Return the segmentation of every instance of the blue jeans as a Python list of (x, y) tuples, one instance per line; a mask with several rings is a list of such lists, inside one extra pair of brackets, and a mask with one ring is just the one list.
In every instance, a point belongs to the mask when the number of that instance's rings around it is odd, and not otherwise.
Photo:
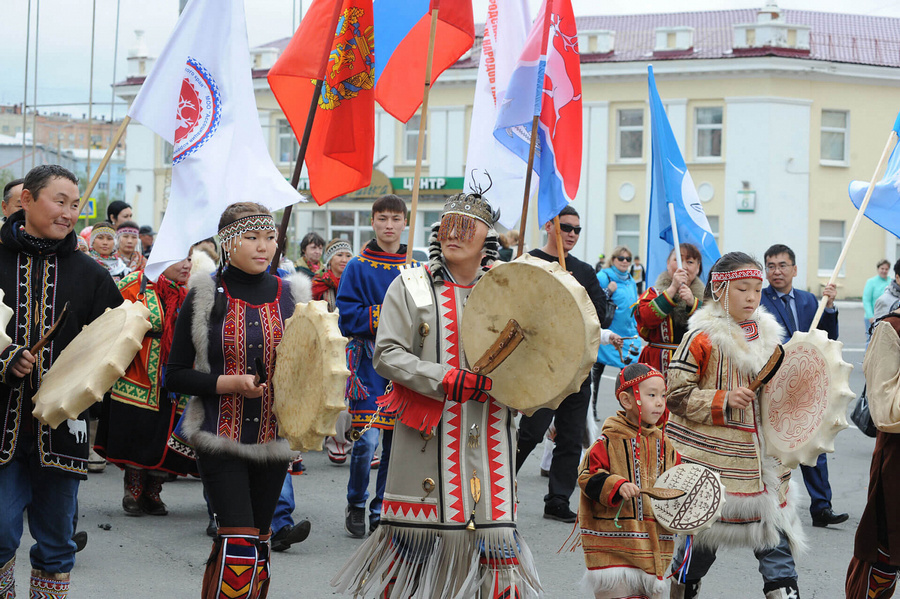
[(293, 526), (294, 522), (291, 515), (295, 508), (295, 502), (291, 475), (289, 471), (285, 477), (284, 481), (272, 521), (271, 527), (273, 534), (278, 532), (287, 526)]
[(348, 483), (347, 502), (354, 507), (365, 507), (369, 494), (368, 490), (372, 460), (374, 456), (379, 440), (379, 433), (383, 432), (381, 461), (376, 480), (376, 495), (369, 506), (371, 514), (380, 516), (382, 503), (385, 489), (392, 437), (393, 431), (371, 428), (358, 440), (354, 442), (351, 450), (350, 477)]
[(24, 527), (23, 515), (27, 510), (30, 533), (36, 542), (30, 549), (31, 567), (50, 573), (68, 573), (74, 568), (76, 546), (72, 539), (79, 480), (55, 469), (40, 466), (35, 439), (21, 434), (12, 460), (0, 470), (0, 550), (0, 564), (4, 564), (14, 557), (19, 546)]

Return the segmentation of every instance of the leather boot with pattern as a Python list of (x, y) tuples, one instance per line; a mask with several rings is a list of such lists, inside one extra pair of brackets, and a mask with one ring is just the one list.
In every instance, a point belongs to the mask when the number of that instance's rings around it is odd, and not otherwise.
[(40, 570), (33, 569), (31, 573), (30, 590), (30, 599), (63, 599), (68, 597), (69, 583), (70, 573), (50, 573)]
[(0, 568), (0, 599), (15, 599), (15, 583), (14, 576), (15, 556)]
[(697, 599), (701, 585), (701, 580), (693, 581), (688, 581), (683, 583), (676, 581), (673, 577), (670, 590), (670, 599)]
[(204, 574), (201, 591), (201, 599), (218, 599), (225, 597), (232, 599), (251, 599), (256, 584), (259, 532), (257, 528), (229, 527), (219, 527)]
[(267, 534), (258, 536), (258, 553), (256, 569), (257, 569), (257, 578), (255, 592), (250, 599), (266, 599), (268, 593), (271, 575), (271, 539), (272, 535), (271, 530)]
[(122, 502), (122, 506), (127, 515), (134, 516), (139, 516), (143, 513), (140, 506), (139, 500), (143, 491), (143, 484), (144, 474), (143, 470), (138, 469), (126, 466), (124, 474), (124, 486), (125, 490)]
[(799, 587), (796, 579), (784, 579), (767, 583), (764, 587), (764, 594), (766, 599), (799, 599)]
[(156, 476), (164, 473), (147, 472), (144, 481), (143, 492), (139, 499), (139, 504), (144, 513), (156, 516), (164, 516), (168, 514), (167, 507), (160, 497), (161, 490), (164, 480), (163, 476)]

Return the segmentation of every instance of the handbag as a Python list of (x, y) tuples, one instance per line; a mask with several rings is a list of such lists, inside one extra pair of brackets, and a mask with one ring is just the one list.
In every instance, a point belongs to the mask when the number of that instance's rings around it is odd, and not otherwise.
[(870, 413), (865, 385), (863, 391), (853, 404), (850, 413), (850, 418), (860, 431), (867, 436), (874, 438), (877, 433), (877, 429), (873, 421)]

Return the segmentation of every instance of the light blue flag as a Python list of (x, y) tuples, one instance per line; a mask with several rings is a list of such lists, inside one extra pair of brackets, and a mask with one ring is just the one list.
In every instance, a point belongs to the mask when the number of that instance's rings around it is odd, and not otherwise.
[(648, 66), (648, 80), (651, 120), (652, 168), (650, 210), (648, 224), (647, 280), (652, 284), (661, 272), (665, 271), (667, 259), (674, 246), (674, 239), (668, 204), (674, 205), (675, 219), (680, 244), (690, 243), (696, 246), (701, 253), (704, 272), (700, 279), (706, 280), (705, 274), (721, 255), (714, 238), (691, 177), (676, 141), (656, 87), (652, 66)]
[[(896, 236), (900, 237), (900, 154), (898, 150), (900, 143), (894, 149), (889, 159), (882, 179), (876, 183), (864, 215), (873, 222)], [(849, 186), (849, 193), (852, 203), (859, 209), (869, 186), (869, 182), (859, 181), (852, 181)], [(900, 135), (900, 114), (898, 114), (893, 130)]]

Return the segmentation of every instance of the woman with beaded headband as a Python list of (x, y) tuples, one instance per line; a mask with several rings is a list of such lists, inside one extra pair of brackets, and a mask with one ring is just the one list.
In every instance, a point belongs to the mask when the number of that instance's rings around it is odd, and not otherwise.
[(672, 596), (682, 598), (698, 597), (701, 580), (713, 564), (718, 546), (748, 547), (754, 551), (764, 581), (763, 592), (767, 599), (797, 597), (799, 592), (793, 553), (805, 546), (805, 539), (796, 510), (796, 493), (789, 493), (790, 471), (767, 454), (760, 421), (761, 413), (757, 394), (747, 388), (782, 340), (783, 332), (776, 319), (760, 306), (763, 275), (761, 266), (747, 254), (733, 251), (719, 259), (711, 269), (702, 307), (689, 321), (689, 329), (669, 363), (667, 404), (671, 414), (666, 432), (686, 463), (699, 463), (718, 472), (726, 489), (726, 501), (718, 521), (695, 537), (689, 555), (685, 557), (685, 542), (679, 544), (672, 565), (680, 568), (672, 583)]
[(166, 387), (173, 392), (192, 395), (180, 424), (183, 434), (194, 449), (204, 487), (219, 527), (204, 576), (201, 595), (205, 599), (222, 596), (246, 598), (266, 597), (269, 583), (270, 526), (288, 466), (295, 454), (285, 440), (278, 438), (278, 425), (273, 409), (273, 389), (269, 383), (274, 373), (276, 349), (280, 342), (285, 320), (293, 314), (295, 304), (310, 300), (309, 281), (304, 275), (286, 281), (267, 273), (276, 248), (276, 224), (268, 208), (253, 202), (238, 202), (227, 207), (218, 221), (223, 260), (215, 277), (199, 276), (190, 278), (190, 289), (178, 317), (166, 375)]
[(146, 266), (147, 261), (143, 254), (139, 234), (139, 226), (133, 221), (126, 221), (117, 226), (116, 231), (116, 243), (117, 249), (116, 256), (123, 261), (130, 272), (141, 270)]
[(514, 468), (516, 429), (514, 412), (490, 397), (491, 379), (471, 372), (459, 341), (459, 328), (466, 300), (475, 284), (497, 259), (499, 246), (492, 207), (479, 191), (455, 195), (446, 201), (440, 222), (432, 227), (428, 264), (405, 270), (390, 284), (382, 306), (374, 356), (375, 371), (393, 382), (391, 389), (378, 404), (397, 413), (392, 450), (404, 457), (403, 468), (390, 467), (379, 526), (331, 582), (343, 592), (359, 596), (406, 598), (469, 597), (487, 599), (536, 596), (541, 588), (531, 553), (516, 529)]

